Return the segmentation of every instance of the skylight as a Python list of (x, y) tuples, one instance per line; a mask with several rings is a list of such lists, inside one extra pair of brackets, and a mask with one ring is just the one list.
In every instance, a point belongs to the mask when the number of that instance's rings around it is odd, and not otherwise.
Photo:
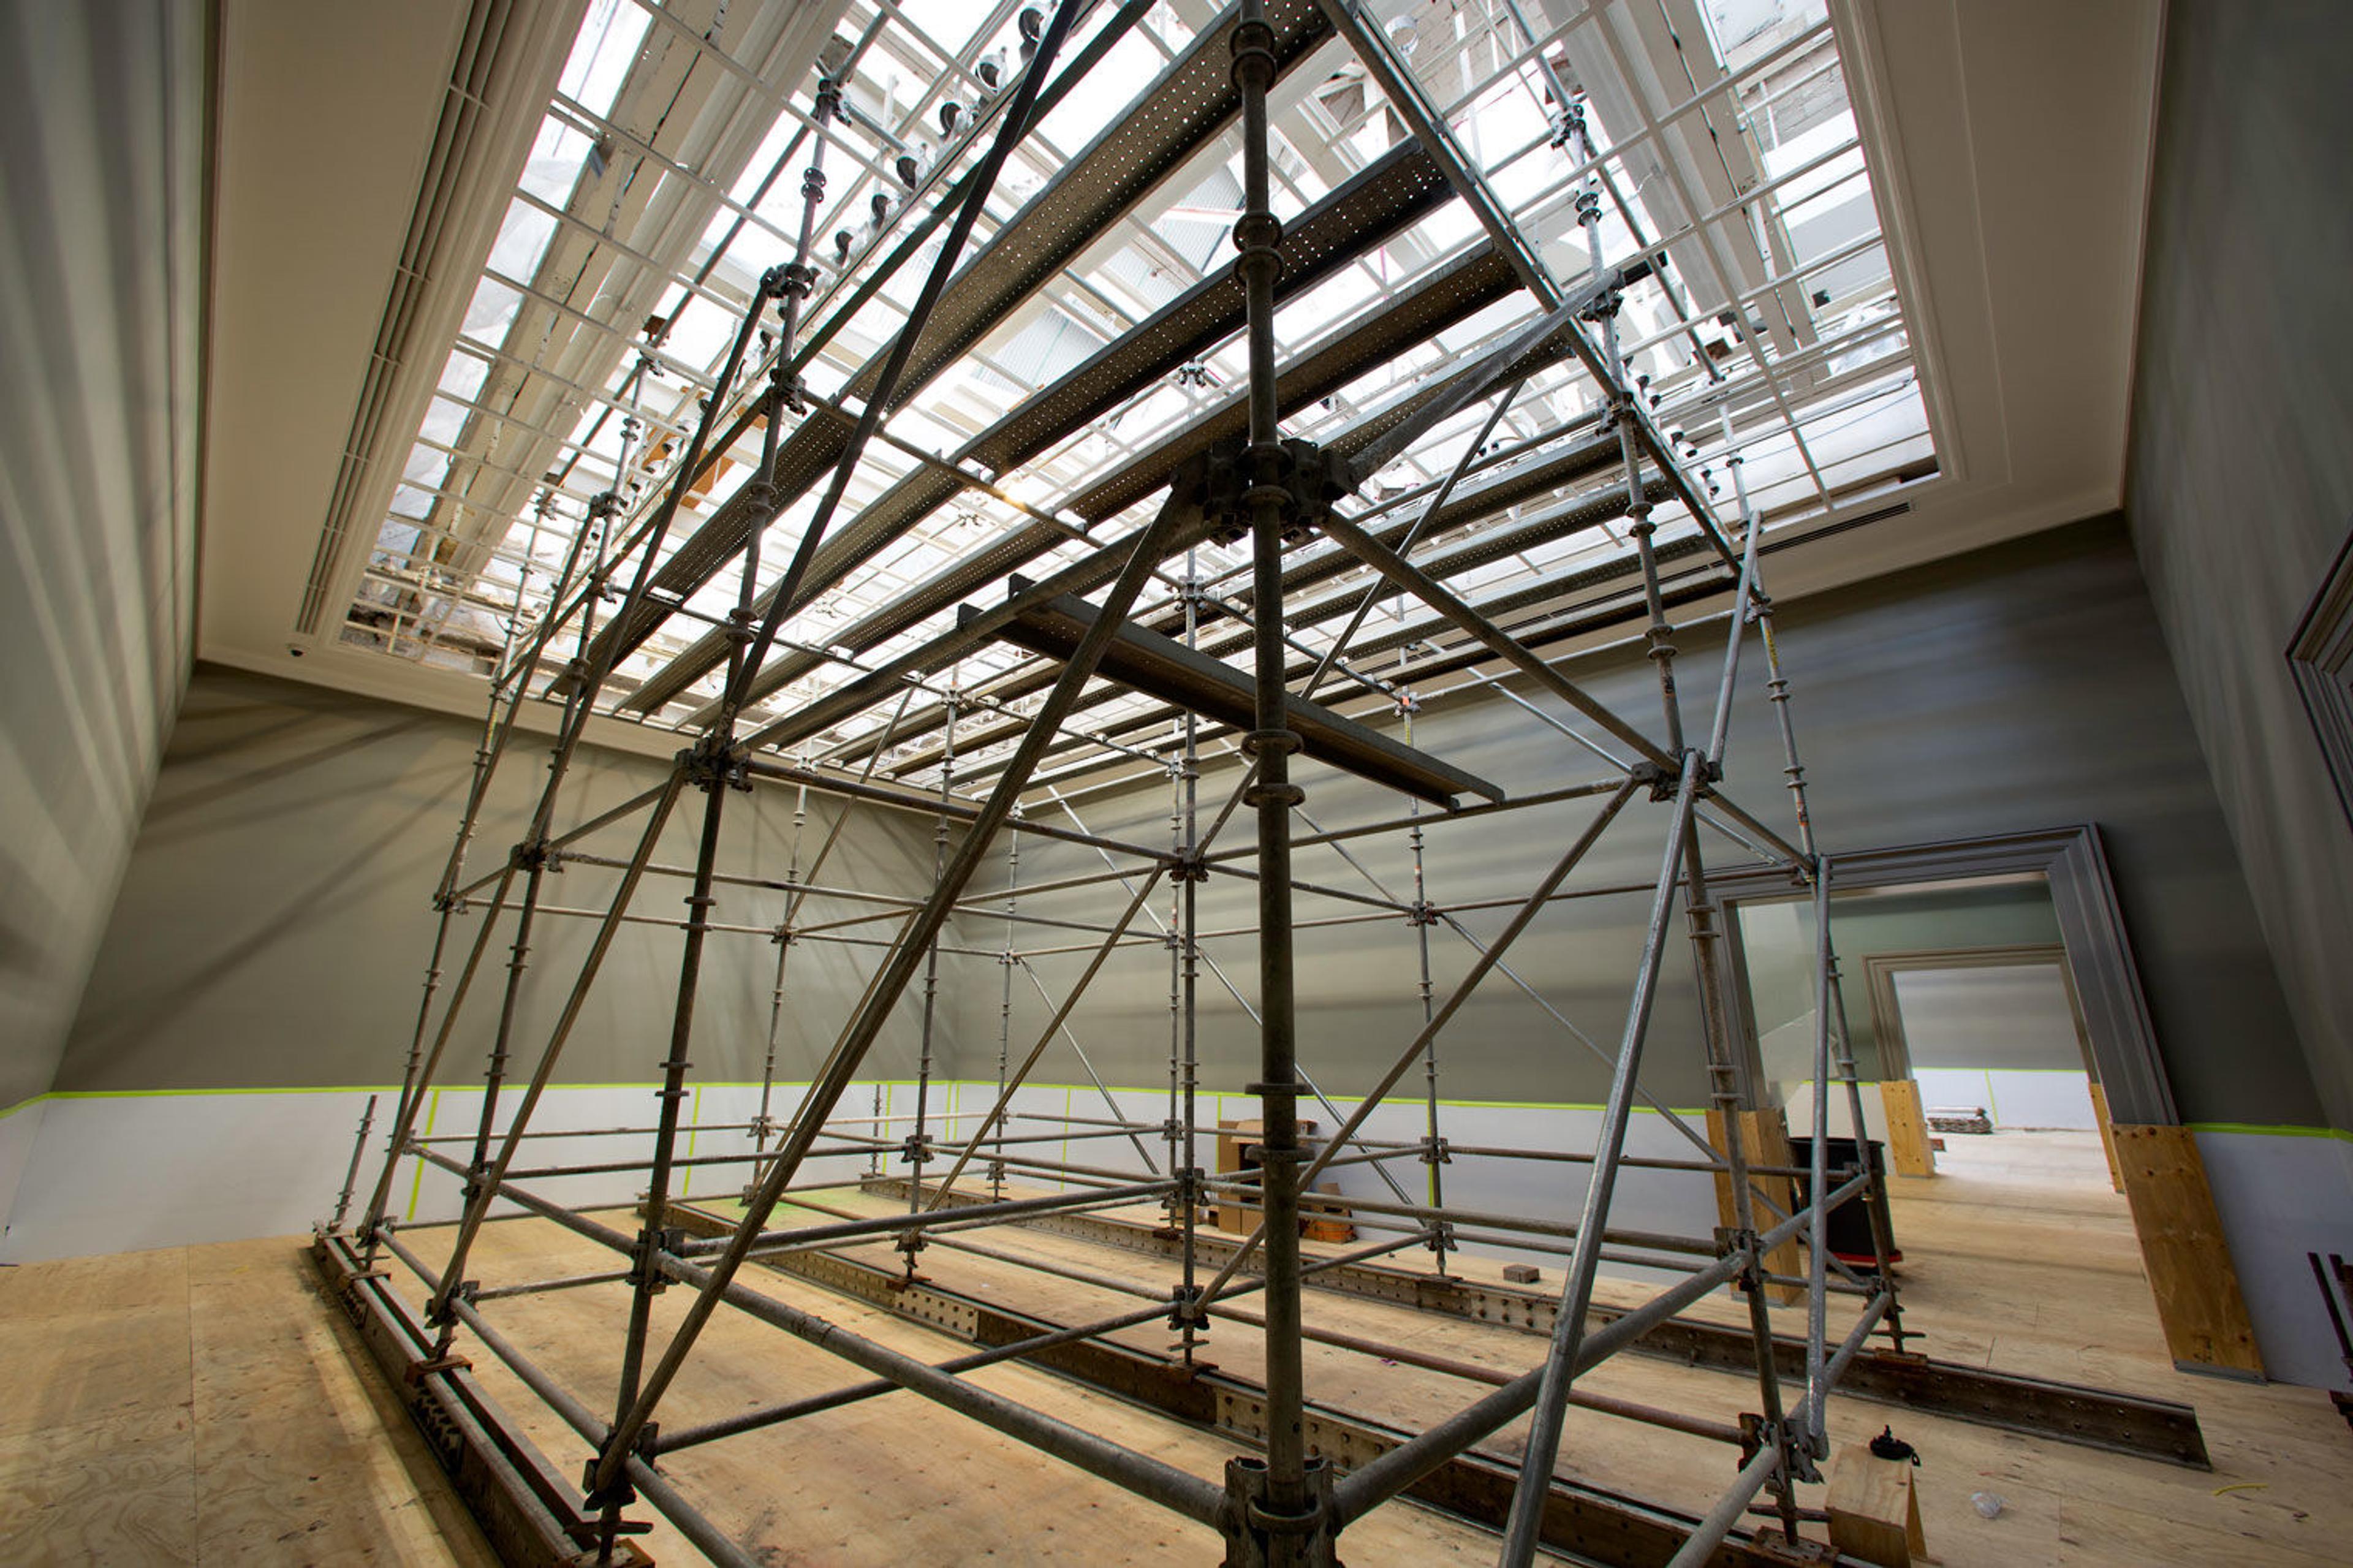
[[(782, 41), (818, 6), (745, 0), (720, 7), (592, 0), (343, 623), (346, 645), (488, 674), (553, 602), (574, 606), (582, 574), (657, 507), (762, 275), (796, 253), (805, 171), (821, 132), (827, 174), (799, 339), (810, 420), (853, 417), (937, 250), (937, 231), (878, 283), (887, 261), (980, 157), (1023, 62), (1039, 12), (1017, 0), (846, 0), (815, 63), (785, 80)], [(1564, 290), (1590, 284), (1596, 236), (1605, 272), (1633, 268), (1616, 325), (1654, 415), (1715, 488), (1716, 521), (1737, 528), (1726, 459), (1735, 455), (1768, 531), (1800, 528), (1936, 472), (1937, 444), (1832, 25), (1815, 0), (1376, 0), (1362, 5), (1536, 261)], [(1224, 273), (1240, 194), (1238, 130), (1219, 128), (904, 402), (865, 451), (828, 537), (943, 474), (942, 492), (788, 618), (749, 727), (792, 711), (953, 623), (955, 603), (994, 601), (1008, 572), (1038, 577), (1126, 532), (1158, 504), (1146, 482), (1105, 511), (1097, 499), (1239, 397), (1247, 374), (1240, 335), (1229, 334), (1001, 470), (958, 453)], [(1629, 554), (1622, 521), (1546, 526), (1616, 481), (1564, 462), (1594, 432), (1600, 394), (1572, 358), (1531, 375), (1472, 457), (1459, 492), (1511, 498), (1417, 548), (1418, 559), (1495, 541), (1449, 581), (1476, 603), (1558, 614), (1572, 585)], [(986, 204), (965, 263), (1097, 140), (1139, 136), (1157, 83), (1198, 39), (1221, 50), (1219, 9), (1203, 0), (1124, 6), (1101, 0), (1073, 33), (1058, 68), (1109, 46), (1019, 144)], [(1469, 205), (1437, 190), (1427, 205), (1284, 300), (1277, 333), (1287, 365), (1377, 328), (1421, 291), (1492, 268), (1489, 237)], [(1325, 30), (1276, 89), (1276, 211), (1294, 227), (1335, 208), (1334, 191), (1410, 148), (1406, 122), (1356, 58)], [(852, 717), (798, 749), (913, 780), (935, 778), (941, 699), (957, 696), (959, 784), (1010, 742), (995, 714), (1021, 712), (1030, 656), (992, 644), (931, 675), (895, 730), (893, 701)], [(1289, 411), (1288, 433), (1334, 442), (1459, 369), (1535, 319), (1532, 294), (1505, 281), (1432, 334), (1398, 333), (1391, 352)], [(703, 719), (726, 668), (710, 650), (741, 589), (740, 551), (687, 586), (666, 620), (623, 657), (600, 701), (642, 722), (691, 728)], [(1347, 508), (1374, 520), (1409, 515), (1470, 452), (1493, 407), (1487, 399), (1443, 422), (1382, 469)], [(660, 559), (676, 561), (754, 472), (765, 434), (754, 425), (684, 500)], [(1169, 739), (1151, 700), (1103, 688), (1073, 723), (1078, 735), (1152, 753)], [(1327, 653), (1368, 579), (1337, 564), (1293, 601), (1302, 656)], [(1410, 682), (1421, 623), (1385, 604), (1351, 646), (1347, 665)], [(765, 531), (755, 587), (772, 588), (815, 510), (822, 482), (798, 492)], [(1202, 547), (1189, 563), (1218, 595), (1247, 587), (1245, 553)], [(765, 386), (774, 314), (722, 410), (722, 426)], [(841, 82), (846, 120), (817, 127), (816, 88), (828, 72)], [(984, 553), (1003, 569), (948, 597), (934, 586)], [(1177, 601), (1177, 561), (1136, 612), (1147, 624)], [(1654, 513), (1663, 551), (1698, 530), (1669, 501)], [(576, 648), (567, 632), (528, 679), (544, 690)], [(618, 517), (583, 541), (596, 497), (618, 494)], [(1295, 26), (1318, 28), (1313, 6), (1293, 0)], [(1578, 221), (1587, 192), (1600, 201), (1598, 226)]]

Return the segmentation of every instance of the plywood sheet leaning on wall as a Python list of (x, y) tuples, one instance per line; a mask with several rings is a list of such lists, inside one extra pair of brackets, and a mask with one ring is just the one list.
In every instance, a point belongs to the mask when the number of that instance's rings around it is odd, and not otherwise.
[(2095, 1079), (2088, 1085), (2102, 1143), (2103, 1150), (2114, 1190), (2119, 1193), (2125, 1192), (2124, 1178), (2117, 1151), (2115, 1126), (2104, 1087)]
[(1884, 1115), (1890, 1165), (1896, 1175), (1926, 1177), (1936, 1175), (1933, 1148), (1917, 1083), (1908, 1079), (1883, 1079), (1878, 1086)]
[[(1760, 1110), (1736, 1111), (1738, 1131), (1746, 1162), (1752, 1165), (1788, 1167), (1794, 1163), (1783, 1110), (1775, 1106)], [(1767, 1254), (1766, 1266), (1770, 1272), (1792, 1278), (1802, 1278), (1808, 1269), (1801, 1243), (1791, 1238)], [(1795, 1183), (1787, 1176), (1753, 1176), (1751, 1184), (1784, 1215), (1796, 1212)], [(1728, 1227), (1736, 1224), (1733, 1188), (1728, 1173), (1719, 1170), (1715, 1175), (1719, 1223)], [(1720, 1152), (1729, 1152), (1722, 1113), (1713, 1109), (1706, 1112), (1706, 1129), (1710, 1144)], [(1785, 1305), (1800, 1300), (1805, 1292), (1796, 1286), (1767, 1285), (1767, 1300)], [(1780, 1217), (1753, 1202), (1757, 1229), (1767, 1228)]]
[(2129, 1125), (2113, 1129), (2121, 1174), (2170, 1355), (2182, 1369), (2263, 1377), (2263, 1367), (2193, 1133), (2180, 1126)]

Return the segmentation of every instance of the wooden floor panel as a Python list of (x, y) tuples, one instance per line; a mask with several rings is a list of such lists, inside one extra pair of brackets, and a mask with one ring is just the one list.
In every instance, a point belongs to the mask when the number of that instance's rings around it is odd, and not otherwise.
[[(0, 1356), (14, 1386), (0, 1408), (0, 1560), (8, 1563), (488, 1564), (491, 1559), (341, 1318), (318, 1300), (295, 1239), (150, 1252), (0, 1269)], [(2125, 1212), (2090, 1134), (1948, 1136), (1938, 1176), (1895, 1184), (1908, 1318), (1935, 1356), (2160, 1395), (2196, 1405), (2217, 1468), (2210, 1475), (1842, 1399), (1833, 1403), (1833, 1442), (1862, 1441), (1889, 1422), (1925, 1456), (1917, 1484), (1931, 1551), (1953, 1568), (2047, 1563), (2122, 1565), (2339, 1563), (2353, 1535), (2353, 1436), (2316, 1391), (2187, 1377), (2168, 1363)], [(1213, 1534), (903, 1394), (678, 1456), (668, 1466), (682, 1489), (780, 1565), (940, 1563), (1204, 1563), (1219, 1555)], [(783, 1333), (723, 1312), (681, 1376), (662, 1420), (671, 1426), (861, 1379), (852, 1368)], [(1706, 1441), (1577, 1410), (1562, 1449), (1562, 1475), (1697, 1512), (1730, 1477), (1734, 1453)], [(626, 1292), (607, 1285), (491, 1305), (491, 1318), (595, 1409), (609, 1405)], [(981, 1384), (1205, 1477), (1216, 1475), (1232, 1447), (1025, 1367), (976, 1373)], [(1524, 1333), (1311, 1290), (1310, 1323), (1516, 1373), (1541, 1357), (1542, 1342)], [(1304, 1352), (1311, 1396), (1370, 1417), (1417, 1426), (1470, 1402), (1480, 1385), (1314, 1343)], [(1009, 1262), (934, 1247), (922, 1267), (939, 1285), (1064, 1321), (1126, 1310), (1137, 1298)], [(1413, 1509), (1388, 1508), (1349, 1530), (1345, 1555), (1356, 1566), (1492, 1563), (1493, 1538)], [(1748, 1381), (1626, 1356), (1585, 1380), (1593, 1390), (1727, 1421), (1756, 1404)], [(548, 1224), (517, 1220), (487, 1228), (472, 1272), (488, 1285), (612, 1267), (609, 1256)], [(1174, 1264), (1044, 1232), (1005, 1228), (976, 1238), (995, 1252), (1165, 1286)], [(966, 1347), (863, 1305), (760, 1269), (761, 1287), (858, 1332), (935, 1361)], [(588, 1450), (487, 1355), (475, 1357), (483, 1381), (567, 1474)], [(1261, 1373), (1254, 1330), (1221, 1322), (1205, 1356), (1244, 1378)], [(700, 1557), (662, 1527), (648, 1542), (664, 1564)], [(674, 1327), (688, 1297), (675, 1289), (659, 1300), (657, 1334)], [(1155, 1322), (1119, 1337), (1158, 1352), (1172, 1336)], [(828, 1202), (878, 1212), (883, 1200), (849, 1191)], [(447, 1231), (411, 1235), (427, 1258), (439, 1256)], [(1487, 1446), (1506, 1459), (1518, 1453), (1517, 1426)], [(1989, 1521), (1969, 1502), (1981, 1490), (2005, 1500)], [(1630, 1302), (1644, 1288), (1612, 1280), (1603, 1294)], [(1734, 1321), (1742, 1309), (1722, 1297), (1704, 1314)], [(1500, 1266), (1464, 1258), (1461, 1268), (1494, 1278)], [(858, 1253), (888, 1263), (887, 1243)]]

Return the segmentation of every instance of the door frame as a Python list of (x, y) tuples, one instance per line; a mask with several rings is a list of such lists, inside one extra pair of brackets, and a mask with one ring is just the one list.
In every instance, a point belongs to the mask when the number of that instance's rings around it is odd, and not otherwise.
[[(2263, 1365), (2194, 1136), (2182, 1125), (2157, 1043), (2097, 827), (2084, 825), (1822, 857), (1830, 891), (2032, 873), (2044, 878), (2061, 929), (2063, 967), (2078, 1003), (2121, 1157), (2117, 1173), (2123, 1184), (2168, 1350), (2181, 1370), (2262, 1380)], [(1739, 902), (1785, 900), (1812, 890), (1797, 868), (1782, 866), (1711, 873), (1711, 890), (1723, 913), (1720, 961), (1732, 966), (1730, 992), (1738, 1017), (1739, 1067), (1752, 1086), (1762, 1081), (1760, 1055), (1736, 914)]]
[[(2042, 830), (1824, 855), (1832, 891), (2031, 873), (2045, 879), (2061, 930), (2062, 966), (2076, 1002), (2090, 1049), (2094, 1077), (2106, 1090), (2109, 1113), (2117, 1123), (2179, 1127), (2179, 1117), (2156, 1039), (2097, 826), (2088, 823)], [(1740, 1042), (1751, 1083), (1763, 1080), (1758, 1040), (1736, 910), (1743, 902), (1781, 901), (1810, 891), (1804, 879), (1786, 866), (1710, 870), (1710, 890), (1724, 910), (1718, 926), (1725, 936), (1736, 983), (1730, 988), (1739, 1016)]]
[(1873, 1030), (1883, 1075), (1892, 1079), (1915, 1076), (1905, 1028), (1894, 978), (1902, 971), (2051, 966), (2058, 967), (2070, 1005), (2071, 1023), (2083, 1063), (2093, 1082), (2098, 1082), (2098, 1068), (2062, 943), (2044, 943), (1889, 952), (1866, 955), (1863, 961)]

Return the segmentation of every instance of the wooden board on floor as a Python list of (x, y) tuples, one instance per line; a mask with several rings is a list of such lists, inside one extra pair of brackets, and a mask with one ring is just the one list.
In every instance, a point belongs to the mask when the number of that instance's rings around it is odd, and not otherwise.
[(2193, 1133), (2182, 1126), (2127, 1126), (2114, 1128), (2116, 1152), (2143, 1258), (2169, 1351), (2178, 1366), (2262, 1376), (2263, 1368)]
[(496, 1568), (496, 1561), (392, 1395), (384, 1390), (348, 1322), (315, 1298), (297, 1237), (20, 1265), (0, 1270), (0, 1366), (6, 1366), (11, 1398), (0, 1404), (0, 1563), (293, 1565), (352, 1562), (424, 1568)]

